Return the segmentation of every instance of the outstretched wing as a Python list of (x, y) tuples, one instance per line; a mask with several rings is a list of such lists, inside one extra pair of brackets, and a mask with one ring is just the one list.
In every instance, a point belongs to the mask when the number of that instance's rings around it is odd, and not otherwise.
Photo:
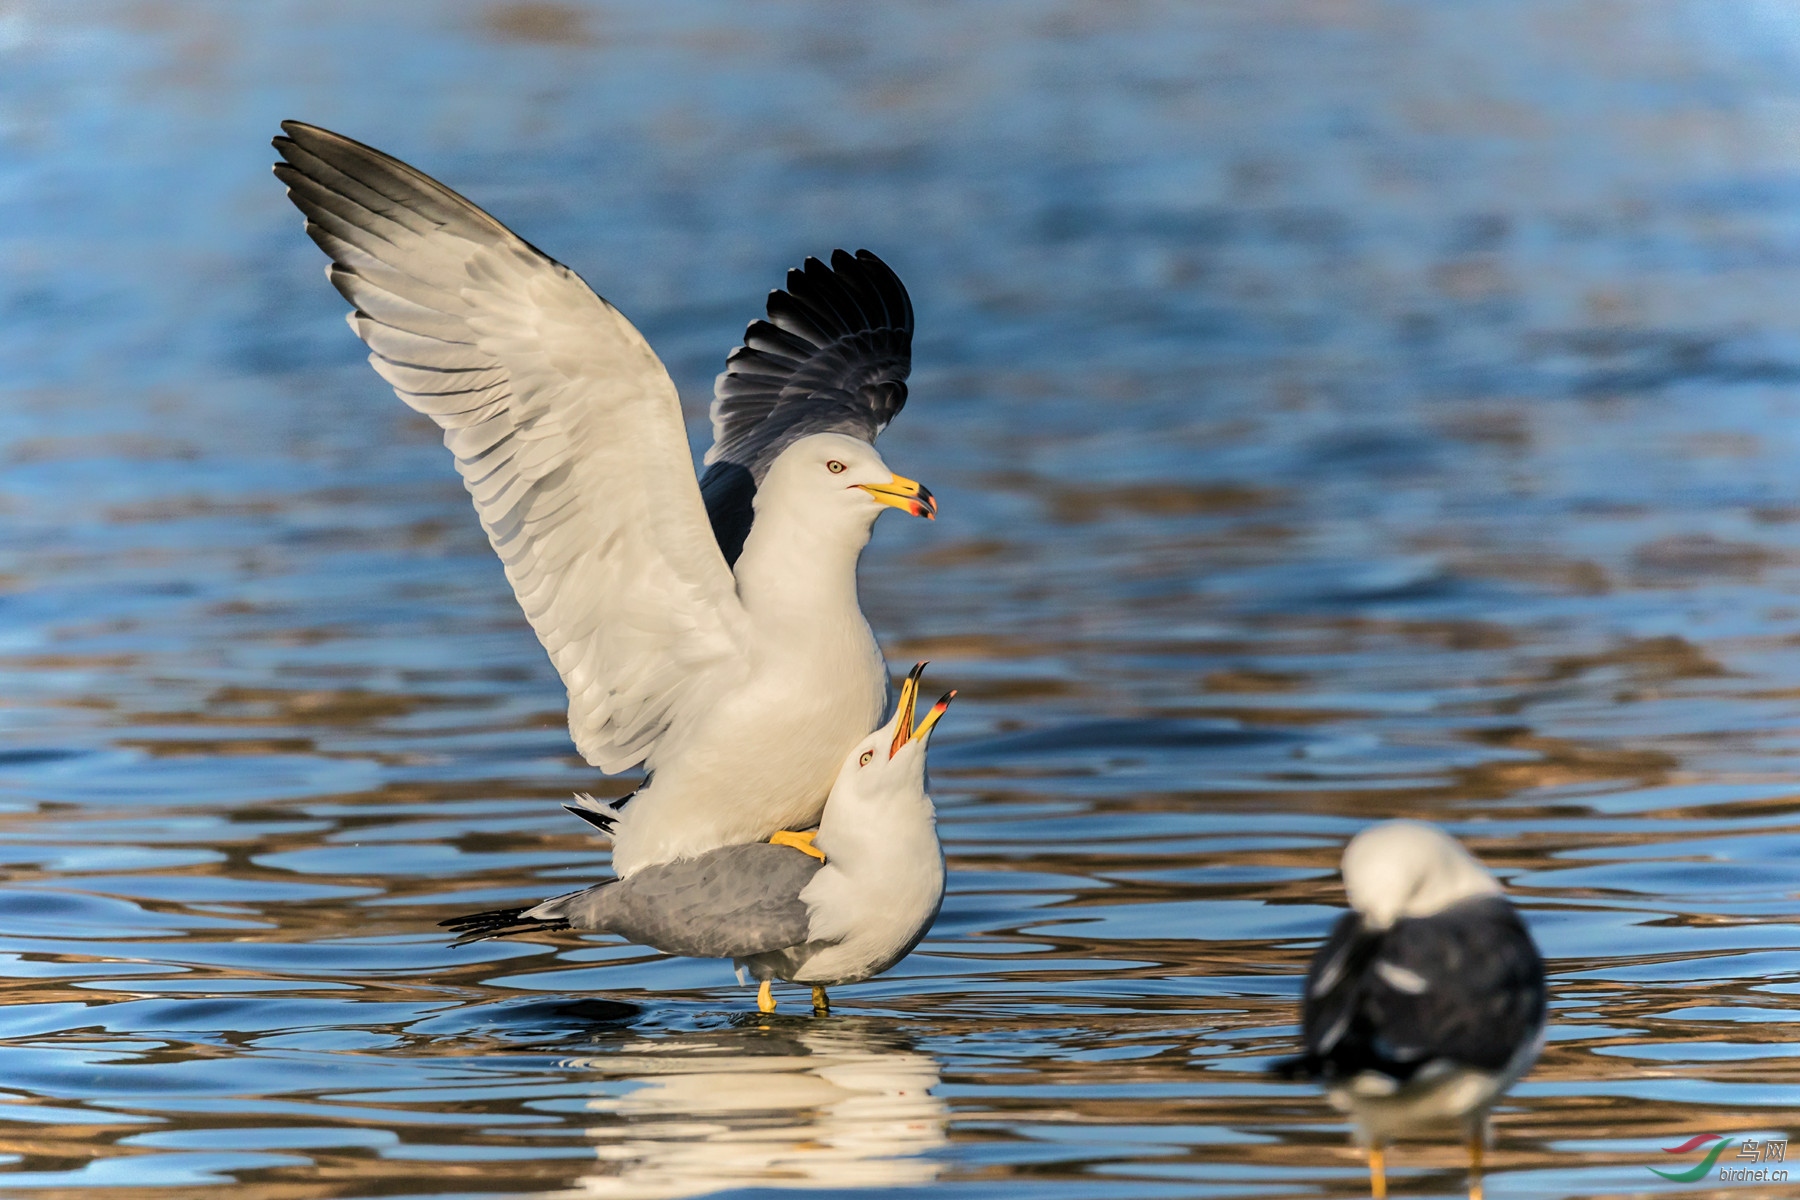
[(775, 458), (795, 440), (822, 432), (842, 433), (872, 442), (906, 403), (913, 323), (911, 302), (903, 284), (890, 268), (871, 252), (834, 250), (829, 267), (814, 257), (788, 273), (786, 289), (769, 293), (768, 319), (750, 322), (742, 345), (728, 356), (726, 371), (717, 377), (711, 414), (714, 437), (701, 487), (717, 540), (728, 561), (735, 563), (752, 520), (751, 500)]
[(327, 277), (355, 307), (349, 323), (371, 349), (370, 362), (407, 404), (436, 421), (522, 607), (568, 689), (571, 734), (586, 760), (607, 771), (621, 771), (649, 758), (658, 737), (681, 707), (717, 686), (717, 672), (740, 662), (744, 620), (733, 578), (711, 535), (697, 489), (674, 384), (640, 333), (568, 268), (544, 255), (458, 194), (412, 168), (351, 139), (297, 122), (284, 122), (275, 171), (306, 218), (306, 231), (332, 259)]

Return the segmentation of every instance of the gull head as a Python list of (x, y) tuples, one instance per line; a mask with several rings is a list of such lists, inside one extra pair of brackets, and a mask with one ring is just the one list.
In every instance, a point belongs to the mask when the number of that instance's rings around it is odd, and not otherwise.
[(1400, 919), (1429, 916), (1464, 900), (1503, 893), (1500, 884), (1461, 844), (1437, 827), (1421, 821), (1394, 820), (1374, 825), (1351, 839), (1342, 857), (1342, 874), (1349, 901), (1369, 929), (1384, 930)]
[(814, 846), (826, 856), (824, 864), (802, 894), (809, 913), (808, 938), (813, 941), (859, 943), (863, 964), (896, 962), (930, 926), (944, 894), (945, 864), (926, 776), (927, 742), (955, 693), (947, 694), (915, 724), (920, 677), (926, 664), (921, 661), (906, 678), (894, 717), (854, 745), (845, 759), (825, 805)]
[(895, 508), (918, 517), (935, 520), (936, 502), (929, 490), (916, 481), (894, 474), (871, 444), (846, 434), (820, 433), (798, 439), (776, 458), (759, 488), (756, 501), (759, 513), (764, 502), (795, 502), (815, 514), (839, 513), (866, 529), (885, 508)]
[(887, 807), (923, 801), (927, 805), (925, 773), (927, 748), (932, 732), (956, 694), (953, 690), (945, 695), (914, 725), (920, 681), (926, 662), (916, 664), (902, 685), (894, 717), (856, 744), (843, 761), (828, 803), (828, 811), (845, 808), (844, 800), (856, 808)]

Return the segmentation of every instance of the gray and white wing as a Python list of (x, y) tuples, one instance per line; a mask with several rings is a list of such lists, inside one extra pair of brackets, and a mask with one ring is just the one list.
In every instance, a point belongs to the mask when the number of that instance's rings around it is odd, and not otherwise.
[(306, 219), (306, 231), (332, 259), (327, 277), (355, 307), (349, 324), (371, 349), (370, 362), (408, 405), (436, 420), (524, 612), (568, 689), (570, 733), (586, 760), (611, 773), (651, 760), (656, 740), (682, 706), (699, 701), (742, 662), (743, 616), (732, 575), (714, 540), (694, 477), (675, 386), (638, 330), (567, 267), (547, 257), (463, 197), (405, 164), (348, 138), (297, 122), (284, 122), (275, 172)]
[(734, 563), (752, 522), (751, 500), (775, 458), (792, 443), (809, 435), (834, 431), (872, 442), (906, 403), (914, 319), (910, 299), (897, 274), (867, 249), (851, 254), (834, 249), (829, 266), (814, 257), (788, 273), (786, 288), (769, 293), (766, 319), (750, 322), (742, 345), (728, 356), (726, 371), (717, 377), (711, 414), (714, 437), (701, 487), (716, 536), (727, 559)]
[(677, 955), (718, 958), (751, 956), (802, 944), (808, 940), (808, 910), (799, 897), (822, 863), (790, 847), (757, 843), (724, 847), (690, 859), (643, 868), (626, 879), (572, 897), (555, 915), (567, 918), (575, 928), (616, 933), (630, 941)]

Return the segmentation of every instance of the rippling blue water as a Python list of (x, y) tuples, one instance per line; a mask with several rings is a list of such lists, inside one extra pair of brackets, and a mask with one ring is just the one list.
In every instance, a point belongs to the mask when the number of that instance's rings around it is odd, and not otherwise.
[[(680, 1196), (737, 1187), (1107, 1196), (1357, 1195), (1367, 1184), (1341, 1121), (1315, 1094), (1262, 1073), (1292, 1043), (1298, 972), (1332, 917), (1341, 840), (1376, 817), (1444, 821), (1505, 875), (1552, 962), (1554, 1023), (1546, 1056), (1499, 1115), (1488, 1195), (1587, 1196), (1736, 1188), (1664, 1183), (1645, 1168), (1693, 1134), (1791, 1134), (1800, 1032), (1800, 220), (1800, 23), (1779, 3), (1336, 2), (1036, 4), (56, 3), (0, 6), (0, 1188), (165, 1196)], [(864, 564), (864, 602), (893, 662), (932, 657), (933, 676), (964, 691), (933, 752), (952, 891), (932, 937), (890, 976), (837, 993), (834, 1017), (758, 1019), (728, 969), (581, 939), (447, 948), (435, 921), (598, 876), (607, 856), (557, 802), (598, 785), (562, 731), (561, 688), (515, 607), (435, 435), (369, 372), (267, 163), (279, 118), (339, 127), (443, 177), (580, 272), (636, 321), (672, 368), (701, 446), (711, 376), (786, 266), (839, 245), (872, 247), (902, 272), (920, 313), (912, 402), (882, 450), (944, 501), (936, 525), (883, 521)], [(1420, 1142), (1390, 1158), (1397, 1194), (1457, 1194), (1459, 1148)]]

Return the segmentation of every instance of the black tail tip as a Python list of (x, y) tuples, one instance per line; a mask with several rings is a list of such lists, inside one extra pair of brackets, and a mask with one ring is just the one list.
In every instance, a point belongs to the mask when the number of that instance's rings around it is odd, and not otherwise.
[(609, 835), (613, 833), (617, 817), (572, 804), (563, 804), (565, 809), (601, 831)]
[(450, 930), (458, 935), (453, 945), (460, 946), (472, 942), (531, 932), (548, 932), (569, 929), (569, 922), (560, 919), (548, 920), (527, 917), (528, 908), (490, 910), (449, 918), (439, 922), (439, 926)]

